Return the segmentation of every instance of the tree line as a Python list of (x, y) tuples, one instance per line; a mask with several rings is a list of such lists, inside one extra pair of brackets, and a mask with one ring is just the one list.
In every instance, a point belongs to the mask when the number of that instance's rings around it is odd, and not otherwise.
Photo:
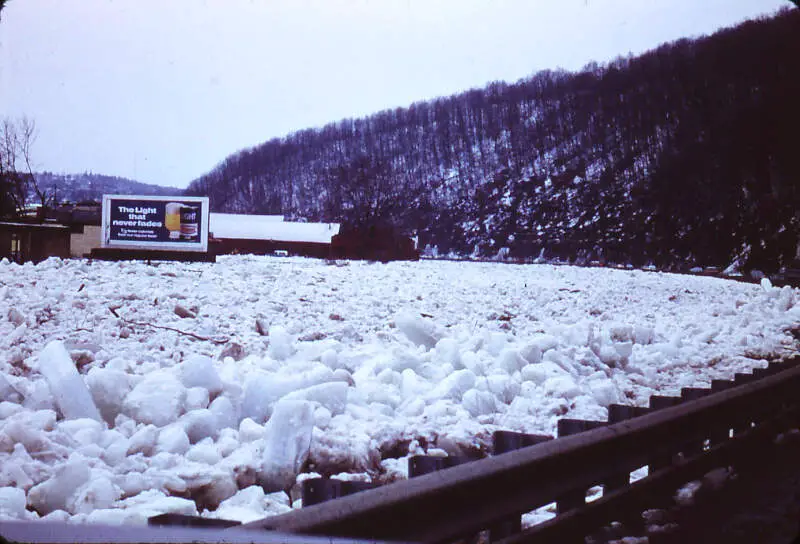
[(790, 263), (796, 254), (800, 227), (800, 156), (794, 148), (800, 117), (800, 11), (787, 9), (772, 17), (756, 19), (697, 40), (681, 39), (634, 58), (621, 58), (603, 65), (593, 64), (576, 73), (546, 70), (514, 83), (494, 82), (485, 87), (294, 133), (233, 154), (188, 187), (189, 194), (210, 196), (215, 211), (282, 214), (290, 218), (360, 225), (381, 224), (419, 233), (421, 244), (435, 246), (442, 252), (493, 254), (505, 247), (511, 256), (530, 257), (542, 254), (569, 259), (601, 259), (670, 267), (739, 264), (769, 270)]

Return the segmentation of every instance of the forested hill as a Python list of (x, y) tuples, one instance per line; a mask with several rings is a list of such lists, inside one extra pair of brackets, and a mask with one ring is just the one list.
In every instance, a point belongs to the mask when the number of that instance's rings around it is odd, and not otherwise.
[(800, 220), (800, 10), (794, 9), (695, 40), (686, 39), (665, 45), (636, 58), (622, 59), (575, 73), (544, 71), (513, 84), (499, 82), (460, 94), (298, 132), (234, 154), (189, 186), (189, 194), (210, 195), (215, 210), (278, 214), (311, 220), (334, 220), (357, 224), (384, 222), (419, 232), (421, 244), (437, 246), (440, 252), (492, 254), (506, 246), (512, 255), (596, 259), (663, 266), (727, 265), (736, 260), (744, 266), (771, 270), (795, 258)]
[[(67, 201), (76, 202), (91, 200), (98, 201), (102, 200), (103, 194), (161, 195), (165, 196), (178, 195), (182, 193), (181, 189), (142, 183), (125, 178), (84, 172), (80, 174), (57, 174), (49, 172), (34, 173), (37, 185), (41, 191), (57, 202)], [(36, 202), (37, 196), (32, 193), (28, 196), (28, 202)]]

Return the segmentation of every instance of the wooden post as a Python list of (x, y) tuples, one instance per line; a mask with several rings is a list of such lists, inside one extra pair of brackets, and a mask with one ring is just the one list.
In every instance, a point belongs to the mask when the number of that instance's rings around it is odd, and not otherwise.
[[(607, 422), (594, 421), (564, 418), (558, 421), (557, 428), (558, 438), (579, 433), (607, 425)], [(579, 489), (567, 493), (556, 499), (556, 506), (557, 516), (571, 510), (585, 505), (586, 489)]]
[(241, 524), (241, 522), (232, 520), (218, 519), (172, 513), (167, 513), (154, 516), (148, 518), (148, 526), (169, 526), (192, 527), (233, 527)]
[(462, 464), (470, 461), (471, 459), (459, 456), (449, 456), (445, 457), (425, 455), (418, 455), (408, 458), (408, 472), (409, 478), (411, 478), (434, 472)]
[[(608, 405), (608, 424), (616, 423), (646, 414), (651, 410), (647, 407), (643, 407), (615, 404)], [(624, 470), (616, 474), (610, 476), (603, 482), (604, 495), (612, 491), (629, 485), (630, 481), (630, 470)]]
[[(686, 402), (702, 398), (711, 394), (711, 388), (699, 388), (687, 387), (681, 389), (681, 397), (682, 401)], [(683, 445), (682, 453), (686, 456), (693, 456), (702, 452), (706, 438), (710, 441), (710, 437), (705, 437), (690, 441)]]
[(326, 478), (314, 478), (305, 480), (301, 483), (302, 501), (303, 507), (306, 507), (322, 503), (340, 496), (339, 481)]
[(301, 486), (303, 507), (310, 506), (355, 493), (376, 487), (376, 484), (370, 482), (352, 481), (344, 481), (323, 477), (304, 480)]
[[(662, 468), (664, 468), (672, 464), (672, 456), (677, 450), (675, 451), (667, 451), (663, 453), (653, 455), (648, 464), (648, 472), (652, 473)], [(649, 402), (651, 410), (655, 411), (669, 407), (675, 406), (681, 403), (681, 398), (668, 396), (652, 395)], [(675, 443), (670, 445), (677, 446)]]
[[(547, 435), (527, 434), (500, 430), (493, 433), (493, 455), (498, 455), (522, 448), (531, 446), (552, 440), (553, 436)], [(489, 533), (489, 542), (495, 542), (521, 532), (521, 516), (514, 516), (493, 524), (490, 528)]]

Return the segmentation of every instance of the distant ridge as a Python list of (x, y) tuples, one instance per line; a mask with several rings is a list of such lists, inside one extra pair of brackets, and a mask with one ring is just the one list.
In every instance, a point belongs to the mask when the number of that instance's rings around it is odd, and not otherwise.
[(581, 72), (542, 71), (515, 83), (493, 82), (485, 87), (298, 132), (234, 153), (188, 186), (187, 194), (210, 196), (213, 211), (271, 214), (361, 226), (382, 223), (419, 234), (420, 247), (431, 246), (431, 253), (625, 263), (671, 269), (712, 266), (771, 272), (800, 260), (800, 156), (796, 129), (800, 126), (800, 41), (800, 9), (788, 8), (774, 16), (755, 19), (702, 38), (677, 40), (635, 57), (619, 58), (604, 65), (588, 64)]
[[(48, 172), (42, 172), (34, 174), (41, 190), (50, 193), (55, 190), (55, 197), (59, 202), (68, 201), (73, 202), (88, 201), (92, 200), (97, 201), (101, 200), (103, 194), (125, 194), (148, 195), (177, 196), (183, 194), (183, 190), (178, 188), (148, 184), (125, 178), (92, 173), (72, 174), (56, 174)], [(35, 197), (30, 200), (36, 202)]]

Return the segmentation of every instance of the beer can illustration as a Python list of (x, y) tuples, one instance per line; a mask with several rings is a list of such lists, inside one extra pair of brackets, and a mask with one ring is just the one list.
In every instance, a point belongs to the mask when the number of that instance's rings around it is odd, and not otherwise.
[(189, 240), (197, 238), (199, 230), (199, 209), (196, 207), (183, 205), (180, 209), (180, 238), (183, 239)]
[(168, 231), (170, 240), (175, 240), (179, 239), (181, 235), (181, 209), (184, 205), (182, 203), (174, 202), (170, 202), (165, 205), (165, 227)]

